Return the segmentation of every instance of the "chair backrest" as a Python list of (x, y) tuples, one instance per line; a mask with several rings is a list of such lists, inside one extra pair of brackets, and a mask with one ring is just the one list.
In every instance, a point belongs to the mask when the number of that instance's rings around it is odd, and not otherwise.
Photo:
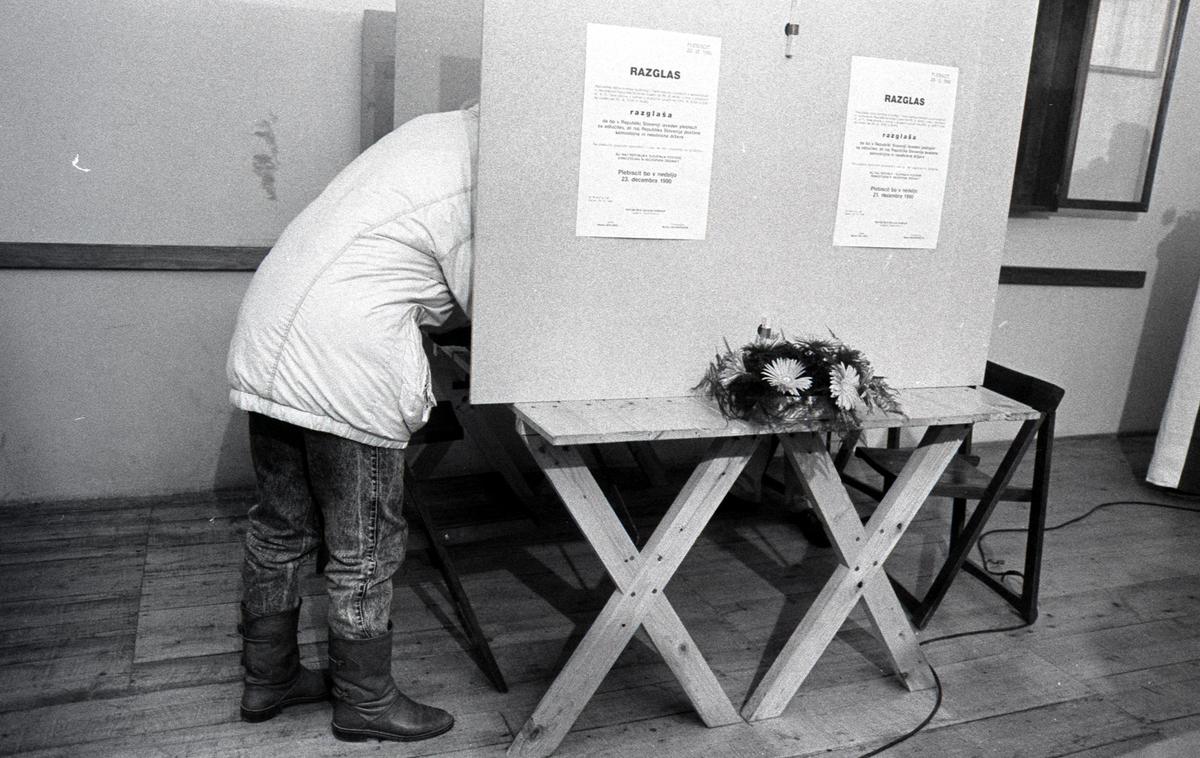
[(990, 361), (986, 365), (983, 386), (1006, 397), (1029, 406), (1042, 413), (1039, 418), (1023, 422), (983, 496), (985, 502), (995, 493), (1004, 491), (1008, 486), (1017, 464), (1023, 459), (1029, 447), (1035, 441), (1035, 460), (1031, 498), (1044, 504), (1048, 497), (1049, 479), (1056, 410), (1065, 393), (1064, 388)]
[[(1035, 428), (1042, 427), (1049, 435), (1053, 434), (1055, 412), (1065, 393), (1063, 388), (1048, 382), (999, 364), (990, 361), (986, 363), (983, 386), (1006, 397), (1029, 406), (1040, 412), (1043, 417)], [(899, 428), (888, 429), (886, 447), (891, 448), (901, 447), (901, 437)], [(969, 432), (963, 443), (961, 450), (964, 454), (970, 454), (973, 434)]]
[(1065, 393), (1064, 389), (1054, 384), (989, 361), (986, 365), (983, 386), (988, 389), (1031, 407), (1046, 415), (1050, 415), (1055, 412)]

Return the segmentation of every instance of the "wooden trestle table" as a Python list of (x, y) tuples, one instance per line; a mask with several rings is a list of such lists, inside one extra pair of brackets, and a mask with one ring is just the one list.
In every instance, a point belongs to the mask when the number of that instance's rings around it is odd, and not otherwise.
[[(518, 431), (615, 584), (615, 591), (508, 749), (509, 756), (548, 756), (556, 749), (638, 628), (643, 626), (707, 727), (778, 717), (859, 601), (863, 601), (901, 681), (911, 690), (931, 687), (933, 677), (911, 626), (882, 567), (974, 422), (1034, 418), (1036, 411), (980, 387), (904, 389), (899, 395), (904, 414), (865, 412), (853, 432), (874, 428), (927, 427), (916, 453), (867, 523), (863, 526), (823, 440), (834, 427), (828, 420), (772, 426), (726, 419), (709, 399), (697, 397), (515, 403)], [(780, 439), (786, 458), (827, 529), (840, 563), (739, 713), (730, 700), (664, 593), (667, 584), (758, 446), (774, 435)], [(711, 439), (711, 444), (641, 551), (631, 540), (581, 456), (579, 446), (599, 443), (656, 441), (673, 439)]]

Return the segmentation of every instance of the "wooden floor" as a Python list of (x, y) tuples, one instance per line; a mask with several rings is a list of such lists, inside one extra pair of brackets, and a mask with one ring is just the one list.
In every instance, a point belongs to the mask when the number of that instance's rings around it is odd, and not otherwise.
[[(415, 550), (395, 586), (396, 678), (412, 696), (449, 708), (458, 717), (454, 731), (428, 742), (344, 744), (331, 738), (328, 704), (298, 706), (259, 726), (238, 721), (240, 641), (235, 632), (242, 530), (250, 494), (0, 506), (0, 755), (75, 756), (353, 756), (366, 754), (500, 756), (611, 590), (597, 560), (564, 522), (453, 549), (467, 589), (512, 690), (504, 695), (493, 690), (469, 653), (443, 586), (421, 550)], [(1200, 514), (1149, 507), (1104, 508), (1087, 520), (1048, 535), (1041, 620), (1025, 630), (935, 642), (924, 648), (945, 687), (941, 710), (926, 730), (886, 754), (920, 756), (1200, 755)], [(885, 657), (859, 610), (848, 622), (782, 717), (757, 724), (705, 729), (643, 634), (634, 639), (557, 753), (564, 756), (857, 756), (918, 725), (934, 705), (934, 691), (909, 693), (885, 672)], [(830, 551), (808, 547), (778, 505), (724, 507), (670, 585), (669, 596), (735, 703), (740, 705), (833, 567)], [(1145, 500), (1200, 508), (1141, 484), (1152, 441), (1147, 438), (1059, 440), (1050, 521), (1057, 524), (1107, 500)], [(969, 576), (962, 576), (923, 637), (1014, 624), (1018, 619)], [(928, 574), (942, 548), (944, 513), (931, 502), (888, 566), (901, 575)], [(464, 509), (506, 511), (490, 481), (465, 479), (422, 485), (436, 511), (461, 521)], [(301, 632), (304, 658), (315, 665), (324, 653), (320, 579), (307, 578)], [(667, 490), (649, 488), (630, 471), (621, 490), (644, 540)], [(999, 557), (1019, 543), (1019, 536), (997, 535), (987, 545)]]

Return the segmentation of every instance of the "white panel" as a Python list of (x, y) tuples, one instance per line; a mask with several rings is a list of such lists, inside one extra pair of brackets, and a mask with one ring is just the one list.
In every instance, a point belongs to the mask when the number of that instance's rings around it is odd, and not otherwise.
[[(830, 333), (865, 351), (879, 370), (899, 387), (973, 384), (981, 380), (988, 344), (1037, 0), (866, 2), (806, 0), (792, 59), (783, 56), (789, 0), (754, 3), (708, 0), (540, 2), (534, 14), (523, 0), (487, 0), (484, 23), (482, 114), (477, 214), (472, 396), (474, 403), (682, 395), (689, 392), (724, 339), (737, 346), (750, 338), (763, 312), (793, 336)], [(574, 234), (585, 32), (589, 21), (721, 36), (723, 48), (708, 237), (703, 242), (578, 238)], [(850, 65), (854, 54), (959, 67), (959, 88), (939, 247), (932, 251), (833, 247), (832, 243)]]
[(1198, 292), (1191, 313), (1160, 427), (1146, 479), (1149, 483), (1200, 495), (1197, 471), (1197, 460), (1200, 455), (1200, 427), (1196, 420), (1200, 417), (1200, 292)]

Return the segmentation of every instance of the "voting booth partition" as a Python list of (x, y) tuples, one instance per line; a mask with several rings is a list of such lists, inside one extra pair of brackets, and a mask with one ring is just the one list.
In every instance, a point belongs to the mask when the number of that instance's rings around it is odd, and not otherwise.
[[(751, 4), (710, 0), (541, 2), (535, 12), (518, 0), (487, 0), (483, 18), (480, 149), (477, 191), (471, 402), (482, 403), (682, 396), (692, 392), (718, 348), (748, 342), (764, 314), (788, 336), (835, 336), (863, 352), (895, 388), (978, 385), (986, 361), (1037, 2), (1033, 0), (966, 3), (920, 0), (899, 7), (884, 2), (805, 1), (796, 19), (787, 0)], [(686, 51), (716, 65), (711, 86), (700, 93), (712, 106), (710, 173), (691, 171), (703, 191), (663, 205), (703, 202), (700, 210), (699, 234), (654, 234), (615, 222), (608, 231), (580, 233), (588, 200), (633, 205), (626, 196), (583, 195), (598, 165), (590, 151), (622, 147), (623, 169), (664, 173), (650, 130), (669, 129), (682, 97), (698, 101), (689, 58), (669, 58), (672, 35), (686, 36)], [(843, 160), (848, 131), (859, 141), (876, 113), (853, 110), (875, 81), (851, 79), (868, 62), (879, 71), (909, 69), (950, 83), (950, 117), (941, 125), (917, 116), (881, 123), (873, 139), (895, 154), (907, 139), (929, 147), (913, 173), (870, 168), (873, 152)], [(933, 229), (914, 245), (871, 241), (834, 244), (852, 193), (904, 189), (926, 180), (916, 200), (899, 192), (888, 198), (903, 224)], [(616, 91), (642, 133), (602, 132), (589, 120)], [(660, 78), (622, 85), (599, 65), (626, 55), (630, 67)], [(914, 110), (931, 86), (882, 93), (896, 100), (875, 110)], [(875, 186), (843, 186), (849, 170), (859, 170)], [(703, 153), (705, 135), (685, 135), (684, 150)], [(876, 228), (887, 230), (888, 214), (880, 212)], [(639, 43), (647, 32), (665, 44)]]

